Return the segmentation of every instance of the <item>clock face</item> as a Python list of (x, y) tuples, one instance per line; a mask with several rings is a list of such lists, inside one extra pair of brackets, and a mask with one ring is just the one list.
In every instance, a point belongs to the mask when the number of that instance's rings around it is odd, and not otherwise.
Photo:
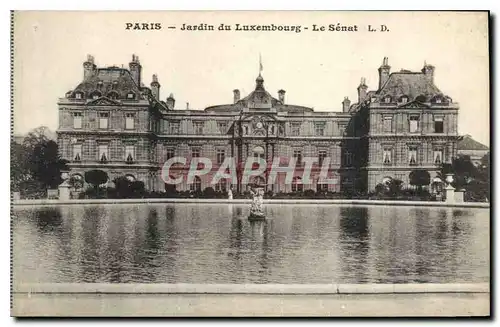
[(256, 127), (260, 129), (260, 128), (264, 127), (263, 126), (262, 122), (258, 122), (256, 125)]

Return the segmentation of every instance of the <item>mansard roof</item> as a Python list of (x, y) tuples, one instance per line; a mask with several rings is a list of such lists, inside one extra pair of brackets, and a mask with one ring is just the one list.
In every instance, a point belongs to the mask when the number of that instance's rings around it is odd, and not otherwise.
[(380, 100), (389, 95), (392, 99), (398, 99), (404, 96), (408, 97), (408, 101), (416, 100), (418, 96), (420, 102), (427, 102), (436, 96), (440, 96), (444, 97), (444, 94), (433, 84), (433, 79), (421, 72), (412, 72), (404, 70), (405, 71), (391, 73), (385, 84), (377, 91), (375, 96)]
[(88, 98), (95, 92), (105, 95), (115, 92), (118, 94), (118, 98), (126, 98), (128, 93), (133, 92), (138, 96), (140, 92), (140, 87), (135, 82), (129, 70), (114, 66), (113, 67), (103, 68), (98, 68), (95, 73), (83, 80), (73, 91), (69, 97), (74, 97), (77, 92), (83, 92), (86, 98)]

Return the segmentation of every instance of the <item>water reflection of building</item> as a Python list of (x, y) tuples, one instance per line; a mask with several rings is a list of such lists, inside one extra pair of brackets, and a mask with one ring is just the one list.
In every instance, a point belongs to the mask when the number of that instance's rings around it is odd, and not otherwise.
[[(98, 68), (90, 55), (84, 64), (84, 78), (76, 87), (59, 100), (59, 119), (58, 140), (61, 157), (70, 161), (71, 174), (82, 179), (85, 172), (97, 168), (107, 172), (111, 180), (120, 176), (143, 181), (149, 190), (164, 191), (166, 186), (161, 178), (161, 167), (166, 160), (175, 156), (188, 158), (205, 157), (212, 159), (214, 173), (226, 157), (235, 157), (240, 163), (248, 157), (258, 157), (270, 161), (275, 157), (284, 157), (282, 165), (287, 165), (288, 158), (294, 157), (298, 162), (292, 185), (285, 183), (285, 174), (279, 174), (276, 183), (267, 187), (272, 190), (288, 192), (308, 189), (338, 191), (355, 188), (372, 190), (387, 177), (397, 178), (408, 184), (408, 173), (417, 167), (429, 170), (434, 177), (442, 162), (449, 162), (456, 154), (458, 105), (434, 85), (434, 66), (425, 64), (421, 72), (400, 71), (391, 73), (386, 57), (379, 69), (379, 86), (369, 92), (364, 78), (358, 87), (358, 100), (353, 105), (347, 97), (343, 100), (338, 111), (318, 112), (309, 107), (286, 103), (284, 90), (277, 91), (277, 98), (266, 90), (263, 77), (259, 74), (253, 91), (242, 97), (239, 90), (234, 90), (232, 103), (210, 106), (203, 110), (175, 109), (175, 100), (172, 94), (165, 101), (161, 100), (159, 80), (154, 74), (149, 88), (144, 85), (141, 64), (137, 56), (133, 56), (128, 69), (117, 67)], [(311, 183), (303, 186), (304, 157), (316, 157), (320, 163), (326, 157), (331, 158), (330, 165), (335, 184), (321, 184), (319, 180), (319, 167), (313, 166)], [(187, 185), (185, 178), (178, 190), (201, 190), (211, 185), (212, 172)], [(186, 173), (187, 167), (178, 167), (171, 170), (173, 177)], [(216, 190), (227, 189), (229, 182), (224, 180), (215, 186)], [(236, 189), (242, 190), (239, 181)], [(265, 172), (261, 177), (268, 178)]]
[(366, 282), (368, 273), (366, 268), (369, 252), (369, 239), (370, 237), (368, 221), (368, 209), (365, 207), (342, 207), (340, 210), (340, 240), (340, 258), (344, 258), (341, 263), (341, 267), (342, 277), (348, 280), (349, 282), (360, 283)]

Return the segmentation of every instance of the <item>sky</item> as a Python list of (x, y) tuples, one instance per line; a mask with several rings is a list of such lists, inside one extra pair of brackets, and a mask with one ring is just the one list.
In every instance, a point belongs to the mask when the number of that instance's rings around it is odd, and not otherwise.
[[(483, 144), (489, 145), (489, 71), (488, 22), (486, 13), (445, 12), (179, 12), (16, 12), (14, 24), (14, 133), (23, 134), (42, 124), (56, 131), (58, 124), (57, 100), (80, 83), (83, 77), (83, 64), (88, 54), (92, 54), (99, 67), (128, 65), (133, 54), (138, 55), (143, 68), (143, 82), (149, 87), (152, 74), (157, 74), (160, 83), (162, 101), (172, 92), (178, 109), (185, 109), (188, 101), (190, 109), (203, 109), (208, 106), (233, 102), (233, 89), (240, 89), (242, 97), (253, 90), (259, 70), (259, 54), (262, 59), (264, 83), (267, 90), (276, 97), (279, 89), (286, 89), (286, 103), (313, 107), (316, 111), (341, 111), (341, 102), (346, 95), (354, 102), (357, 98), (357, 89), (362, 76), (370, 89), (376, 89), (378, 82), (378, 69), (384, 57), (388, 57), (391, 71), (407, 70), (420, 71), (425, 62), (435, 66), (435, 83), (440, 90), (460, 104), (458, 133), (471, 135)], [(234, 31), (235, 23), (244, 24), (301, 26), (301, 33), (256, 31), (240, 32)], [(161, 23), (162, 30), (125, 30), (126, 23)], [(215, 25), (215, 31), (180, 31), (183, 23), (193, 25), (203, 23)], [(351, 26), (357, 25), (358, 32), (328, 32), (329, 24)], [(368, 32), (368, 24), (378, 29), (381, 24), (388, 26), (389, 32)], [(221, 23), (233, 26), (233, 31), (216, 31)], [(313, 31), (313, 24), (326, 27), (326, 31)], [(167, 26), (176, 26), (175, 31)]]

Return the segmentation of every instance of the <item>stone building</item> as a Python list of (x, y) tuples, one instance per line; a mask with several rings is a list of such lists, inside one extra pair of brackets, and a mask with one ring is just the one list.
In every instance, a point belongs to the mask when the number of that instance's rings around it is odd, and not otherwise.
[[(165, 101), (161, 101), (159, 80), (154, 75), (149, 87), (144, 86), (138, 57), (134, 55), (128, 69), (116, 67), (97, 68), (91, 55), (84, 64), (84, 75), (81, 83), (59, 100), (59, 118), (58, 141), (62, 158), (69, 160), (72, 175), (82, 179), (86, 170), (97, 169), (107, 171), (110, 181), (120, 176), (143, 181), (149, 190), (162, 191), (171, 186), (165, 185), (161, 175), (162, 164), (171, 157), (185, 157), (188, 161), (196, 156), (210, 158), (213, 164), (212, 173), (194, 179), (194, 183), (183, 182), (175, 186), (177, 190), (202, 190), (210, 186), (219, 191), (227, 189), (231, 182), (226, 180), (211, 186), (212, 176), (227, 156), (237, 158), (238, 165), (248, 157), (263, 158), (270, 162), (276, 157), (281, 157), (285, 166), (290, 158), (295, 158), (297, 164), (291, 184), (285, 183), (285, 173), (279, 173), (274, 184), (268, 184), (266, 188), (275, 192), (289, 192), (309, 189), (336, 192), (357, 189), (361, 191), (373, 190), (376, 185), (390, 178), (399, 178), (407, 184), (410, 171), (416, 168), (426, 169), (434, 175), (442, 162), (449, 162), (456, 154), (458, 105), (434, 85), (434, 67), (426, 64), (421, 72), (402, 71), (390, 73), (387, 57), (379, 69), (380, 78), (377, 90), (369, 91), (364, 78), (358, 88), (358, 101), (354, 104), (345, 96), (338, 111), (319, 112), (307, 107), (286, 103), (286, 91), (280, 89), (275, 97), (266, 90), (261, 74), (256, 78), (254, 91), (242, 98), (239, 90), (234, 90), (232, 103), (212, 106), (199, 110), (176, 108), (174, 96), (170, 94)], [(324, 184), (318, 179), (320, 167), (314, 164), (310, 181), (302, 181), (305, 157), (315, 157), (321, 162), (330, 157), (329, 178), (336, 183)], [(170, 173), (173, 178), (185, 174), (189, 164), (171, 167)], [(268, 177), (268, 170), (256, 179), (265, 184)], [(244, 190), (246, 186), (239, 182), (234, 187), (236, 191)]]
[(378, 183), (382, 183), (393, 177), (403, 181), (403, 186), (409, 187), (409, 175), (412, 170), (423, 169), (428, 171), (433, 181), (442, 163), (451, 163), (452, 158), (457, 155), (458, 134), (457, 130), (458, 106), (451, 97), (440, 91), (434, 82), (434, 67), (426, 63), (420, 72), (413, 72), (406, 70), (391, 73), (388, 58), (384, 58), (382, 65), (379, 69), (379, 81), (376, 90), (369, 91), (363, 78), (358, 88), (358, 102), (351, 107), (353, 129), (359, 140), (357, 164), (360, 172), (358, 179), (361, 188), (373, 190)]
[(480, 166), (482, 164), (482, 160), (485, 155), (489, 153), (489, 148), (485, 145), (475, 140), (469, 135), (464, 135), (458, 142), (457, 149), (458, 147), (458, 156), (467, 156), (471, 159), (472, 163), (476, 166)]

